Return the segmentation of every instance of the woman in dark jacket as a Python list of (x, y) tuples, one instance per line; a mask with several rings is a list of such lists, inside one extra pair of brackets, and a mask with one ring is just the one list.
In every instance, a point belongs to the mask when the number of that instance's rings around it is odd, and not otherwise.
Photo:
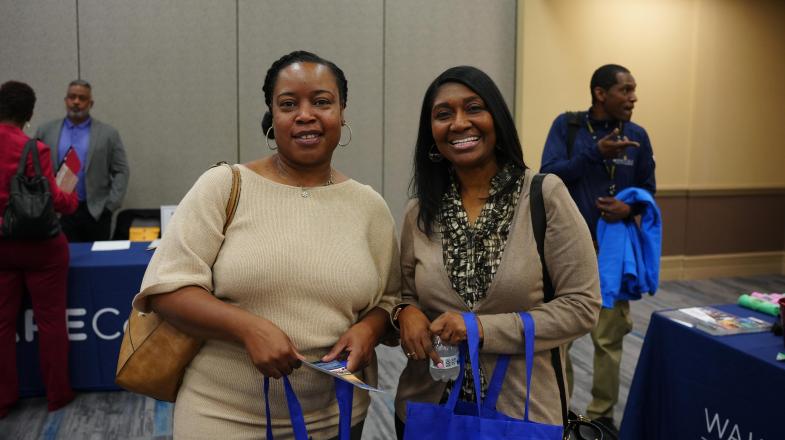
[[(0, 332), (0, 418), (4, 418), (19, 396), (18, 376), (16, 370), (16, 324), (24, 290), (30, 293), (39, 337), (40, 365), (47, 393), (48, 409), (53, 412), (73, 400), (74, 394), (70, 386), (68, 368), (68, 338), (65, 318), (67, 277), (69, 261), (68, 243), (61, 232), (56, 237), (40, 240), (20, 240), (0, 236)], [(5, 213), (9, 198), (11, 180), (16, 173), (25, 144), (30, 138), (21, 130), (32, 117), (36, 97), (32, 88), (25, 83), (9, 81), (0, 86), (0, 214)], [(42, 174), (48, 179), (55, 210), (65, 214), (74, 212), (79, 204), (76, 194), (62, 192), (55, 183), (49, 147), (38, 141), (37, 145)], [(27, 161), (26, 176), (35, 174), (31, 154)]]

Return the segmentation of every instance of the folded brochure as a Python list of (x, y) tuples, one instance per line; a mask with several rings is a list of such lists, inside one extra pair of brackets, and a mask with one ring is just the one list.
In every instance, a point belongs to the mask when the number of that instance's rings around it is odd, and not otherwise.
[(334, 360), (330, 362), (323, 362), (319, 361), (309, 362), (303, 362), (303, 365), (307, 366), (315, 370), (342, 380), (347, 382), (359, 388), (369, 391), (384, 393), (383, 390), (373, 387), (365, 383), (347, 369), (345, 361)]
[(73, 192), (77, 184), (79, 171), (81, 167), (81, 163), (76, 152), (72, 146), (67, 151), (59, 167), (56, 177), (56, 183), (61, 190), (67, 193)]

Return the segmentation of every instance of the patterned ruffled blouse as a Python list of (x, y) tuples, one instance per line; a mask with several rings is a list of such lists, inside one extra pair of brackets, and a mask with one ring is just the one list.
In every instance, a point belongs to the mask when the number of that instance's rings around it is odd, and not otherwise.
[[(470, 224), (462, 202), (457, 178), (453, 175), (451, 185), (442, 198), (439, 214), (444, 264), (453, 288), (463, 298), (470, 310), (483, 299), (500, 263), (523, 183), (523, 170), (507, 163), (492, 179), (488, 198), (474, 224)], [(474, 391), (470, 368), (468, 362), (460, 398), (460, 400), (474, 401)], [(487, 386), (484, 372), (480, 369), (481, 389), (484, 398)], [(443, 399), (449, 395), (452, 386), (448, 384)], [(515, 185), (511, 191), (502, 192), (511, 185)]]

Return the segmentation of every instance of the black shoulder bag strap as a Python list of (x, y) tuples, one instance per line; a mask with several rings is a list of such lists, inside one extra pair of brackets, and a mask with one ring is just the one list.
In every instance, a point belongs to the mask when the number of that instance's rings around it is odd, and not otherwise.
[[(544, 300), (545, 303), (549, 302), (554, 299), (555, 294), (544, 256), (544, 248), (545, 234), (547, 227), (547, 223), (542, 188), (542, 182), (547, 174), (536, 174), (532, 180), (530, 190), (530, 203), (531, 221), (538, 252), (542, 268), (542, 273)], [(561, 363), (560, 347), (555, 347), (551, 349), (551, 362), (555, 372), (560, 395), (562, 411), (563, 424), (566, 428), (568, 421), (568, 412), (565, 386)]]
[(34, 177), (38, 177), (43, 176), (37, 145), (37, 139), (32, 138), (26, 141), (18, 166), (17, 173), (18, 176), (26, 176), (26, 165), (28, 156), (32, 154), (32, 162), (35, 174)]
[(568, 116), (567, 148), (567, 158), (570, 159), (572, 154), (573, 147), (577, 133), (580, 128), (582, 124), (582, 120), (586, 117), (586, 112), (580, 111), (582, 112), (567, 112)]

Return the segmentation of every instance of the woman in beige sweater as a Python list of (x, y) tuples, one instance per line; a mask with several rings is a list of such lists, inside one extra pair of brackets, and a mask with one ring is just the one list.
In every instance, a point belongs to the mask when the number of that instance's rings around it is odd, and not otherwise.
[[(182, 200), (145, 275), (140, 293), (134, 299), (134, 308), (143, 311), (153, 310), (182, 330), (207, 341), (187, 369), (174, 409), (174, 437), (186, 439), (257, 439), (263, 437), (267, 426), (263, 389), (264, 376), (278, 378), (288, 375), (303, 411), (308, 432), (315, 440), (337, 437), (339, 414), (332, 377), (299, 366), (303, 360), (331, 360), (348, 353), (347, 368), (372, 384), (376, 379), (375, 345), (389, 327), (389, 311), (399, 300), (400, 269), (394, 223), (384, 200), (369, 187), (346, 177), (331, 167), (331, 155), (341, 140), (347, 89), (343, 72), (334, 64), (308, 52), (293, 52), (276, 61), (269, 69), (264, 84), (265, 101), (269, 109), (261, 124), (274, 155), (241, 165), (242, 188), (235, 217), (224, 235), (222, 231), (232, 175), (226, 167), (217, 167), (205, 172)], [(292, 428), (281, 381), (270, 381), (270, 413), (275, 439), (292, 439)], [(369, 400), (368, 393), (355, 389), (351, 420), (351, 439), (359, 439)], [(344, 145), (351, 139), (350, 130), (344, 130)]]
[(433, 81), (424, 98), (415, 153), (415, 172), (413, 183), (416, 198), (407, 207), (401, 234), (402, 303), (393, 310), (393, 322), (400, 327), (402, 349), (410, 360), (401, 376), (396, 398), (396, 428), (400, 438), (405, 422), (407, 401), (438, 403), (446, 398), (451, 386), (431, 379), (428, 360), (440, 361), (431, 344), (435, 334), (453, 346), (467, 339), (461, 312), (475, 313), (482, 343), (480, 351), (480, 378), (473, 378), (468, 367), (459, 398), (474, 401), (473, 380), (480, 380), (483, 396), (499, 355), (512, 355), (496, 408), (509, 416), (523, 419), (525, 391), (525, 362), (520, 311), (527, 311), (535, 321), (535, 346), (530, 418), (534, 422), (562, 424), (562, 407), (549, 351), (588, 333), (596, 321), (600, 307), (599, 286), (596, 258), (588, 229), (561, 180), (551, 174), (544, 179), (542, 189), (547, 220), (545, 258), (555, 290), (555, 299), (544, 302), (542, 268), (532, 229), (529, 205), (529, 187), (534, 174), (523, 162), (521, 146), (511, 116), (497, 87), (486, 74), (475, 68), (465, 66), (448, 69)]

